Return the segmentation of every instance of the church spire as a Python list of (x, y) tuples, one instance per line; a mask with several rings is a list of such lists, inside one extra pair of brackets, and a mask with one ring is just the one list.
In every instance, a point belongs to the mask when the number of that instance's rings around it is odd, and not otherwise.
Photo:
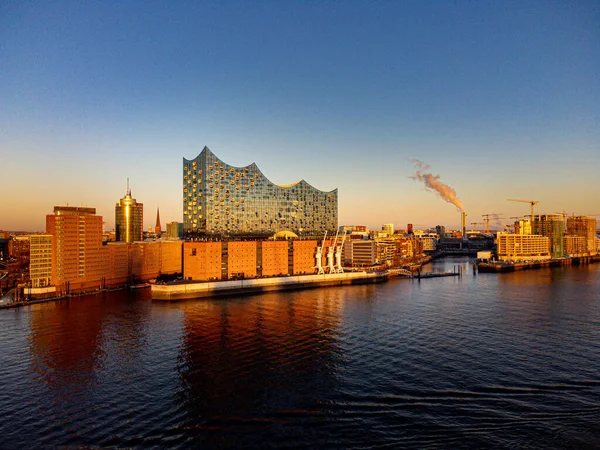
[(160, 220), (159, 208), (157, 206), (157, 213), (155, 229), (154, 230), (155, 234), (161, 234), (162, 230)]

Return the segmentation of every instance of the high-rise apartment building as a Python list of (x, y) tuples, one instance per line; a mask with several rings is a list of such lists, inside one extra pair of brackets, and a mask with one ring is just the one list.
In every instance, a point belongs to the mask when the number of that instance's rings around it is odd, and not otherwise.
[(327, 192), (316, 189), (303, 180), (288, 185), (277, 185), (268, 180), (254, 163), (244, 167), (237, 167), (224, 163), (206, 147), (194, 160), (183, 159), (183, 217), (184, 229), (186, 233), (238, 235), (242, 234), (269, 235), (280, 231), (289, 230), (299, 235), (322, 235), (326, 232), (336, 233), (338, 218), (338, 202), (337, 189)]
[(394, 224), (383, 224), (382, 227), (382, 231), (384, 231), (388, 236), (392, 236), (393, 235), (395, 231), (394, 228)]
[(48, 234), (30, 235), (30, 279), (33, 287), (38, 288), (52, 285), (52, 236)]
[(52, 235), (52, 284), (58, 286), (68, 282), (82, 283), (88, 280), (94, 280), (100, 278), (105, 271), (105, 259), (102, 250), (102, 217), (96, 215), (95, 208), (60, 206), (55, 206), (53, 215), (46, 215), (46, 233)]
[(127, 242), (141, 241), (143, 238), (143, 204), (136, 201), (136, 199), (132, 198), (130, 189), (128, 187), (126, 195), (115, 205), (115, 221), (116, 241)]

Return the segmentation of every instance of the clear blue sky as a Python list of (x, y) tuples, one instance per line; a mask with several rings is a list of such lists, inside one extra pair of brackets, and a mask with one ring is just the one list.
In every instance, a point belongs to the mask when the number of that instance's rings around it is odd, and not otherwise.
[(255, 161), (266, 176), (276, 183), (290, 183), (303, 178), (322, 190), (339, 189), (339, 224), (364, 224), (377, 229), (381, 223), (459, 226), (458, 211), (409, 177), (415, 172), (410, 158), (426, 161), (443, 182), (455, 189), (468, 214), (467, 222), (481, 221), (481, 214), (496, 212), (508, 217), (528, 213), (529, 205), (505, 201), (507, 197), (539, 200), (538, 212), (600, 213), (600, 3), (596, 1), (451, 1), (338, 1), (142, 2), (82, 1), (26, 2), (5, 0), (0, 5), (0, 229), (44, 230), (45, 216), (58, 204), (95, 206), (111, 229), (114, 225), (114, 204), (124, 195), (128, 176), (134, 197), (145, 205), (145, 227), (153, 224), (159, 206), (163, 223), (182, 220), (182, 158), (194, 158), (206, 144), (221, 160), (240, 167)]

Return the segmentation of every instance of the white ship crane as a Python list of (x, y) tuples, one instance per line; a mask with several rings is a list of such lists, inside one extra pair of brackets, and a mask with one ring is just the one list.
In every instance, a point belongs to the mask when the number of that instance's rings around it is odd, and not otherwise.
[(334, 265), (334, 252), (336, 247), (339, 230), (337, 231), (333, 244), (328, 248), (327, 257), (327, 267), (329, 271), (329, 273), (336, 273), (336, 269)]
[(316, 258), (316, 265), (314, 268), (318, 269), (317, 270), (317, 274), (325, 274), (324, 269), (322, 265), (322, 251), (324, 247), (327, 233), (327, 231), (325, 231), (324, 237), (321, 246), (317, 246), (315, 258)]
[(335, 269), (335, 273), (344, 273), (344, 271), (341, 260), (343, 245), (345, 240), (346, 234), (347, 233), (344, 233), (342, 241), (336, 248), (335, 255), (336, 262)]

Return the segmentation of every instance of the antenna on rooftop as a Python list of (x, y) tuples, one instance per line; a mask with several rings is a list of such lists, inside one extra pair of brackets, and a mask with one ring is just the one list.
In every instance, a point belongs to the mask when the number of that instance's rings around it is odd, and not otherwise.
[(129, 177), (127, 177), (127, 194), (130, 195), (131, 195), (131, 193), (129, 185)]

